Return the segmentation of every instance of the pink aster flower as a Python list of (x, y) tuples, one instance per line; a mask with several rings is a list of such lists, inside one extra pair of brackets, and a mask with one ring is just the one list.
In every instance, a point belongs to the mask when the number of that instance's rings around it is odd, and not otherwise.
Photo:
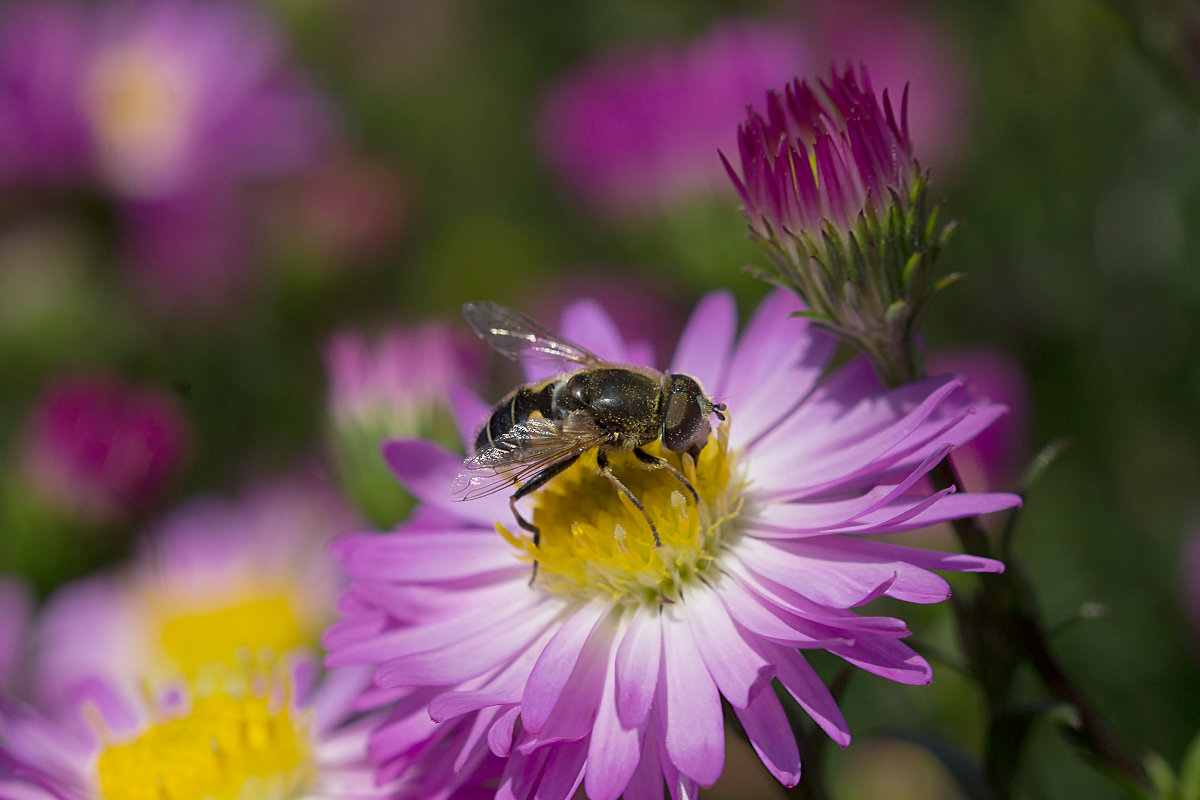
[[(422, 440), (387, 442), (384, 453), (403, 485), (423, 502), (411, 522), (392, 534), (350, 534), (333, 549), (353, 583), (340, 604), (343, 620), (326, 634), (330, 665), (375, 664), (374, 687), (361, 702), (389, 705), (387, 720), (372, 736), (371, 752), (385, 778), (397, 777), (413, 796), (444, 796), (491, 779), (500, 798), (569, 798), (581, 784), (592, 800), (661, 798), (664, 782), (674, 798), (715, 783), (725, 764), (724, 699), (769, 771), (787, 786), (800, 780), (800, 756), (778, 692), (792, 697), (839, 746), (850, 742), (849, 726), (803, 653), (818, 648), (889, 681), (927, 685), (933, 676), (927, 661), (902, 641), (910, 633), (902, 620), (873, 614), (861, 608), (878, 597), (933, 604), (949, 597), (949, 585), (931, 570), (1000, 571), (999, 561), (919, 549), (879, 539), (954, 518), (1015, 506), (1015, 495), (957, 493), (952, 485), (926, 491), (922, 477), (957, 444), (966, 442), (1004, 412), (1002, 406), (969, 400), (959, 379), (939, 378), (883, 389), (862, 358), (826, 374), (836, 341), (801, 317), (793, 297), (777, 291), (762, 303), (738, 338), (733, 297), (719, 292), (703, 299), (685, 328), (669, 369), (694, 375), (711, 395), (727, 404), (729, 420), (716, 429), (696, 462), (664, 453), (695, 487), (700, 501), (685, 496), (676, 477), (613, 453), (614, 470), (655, 520), (663, 545), (656, 549), (644, 520), (584, 458), (521, 504), (542, 534), (538, 549), (515, 526), (505, 492), (459, 503), (449, 488), (462, 466), (461, 455)], [(584, 301), (566, 310), (560, 333), (614, 362), (636, 363), (636, 353), (598, 306)], [(476, 398), (458, 398), (459, 425), (468, 443), (490, 409)]]
[(179, 684), (157, 695), (127, 694), (120, 687), (99, 678), (76, 697), (78, 716), (54, 718), (8, 700), (0, 703), (0, 798), (7, 800), (132, 800), (149, 796), (169, 798), (260, 798), (274, 800), (369, 800), (391, 797), (392, 788), (378, 783), (366, 753), (367, 736), (376, 719), (357, 715), (351, 701), (367, 676), (360, 670), (334, 671), (318, 679), (315, 673), (248, 665), (226, 672), (211, 670), (201, 682)]
[(689, 45), (667, 45), (606, 55), (566, 76), (546, 93), (539, 123), (543, 153), (561, 180), (595, 209), (611, 216), (626, 217), (674, 206), (699, 194), (714, 194), (723, 184), (716, 150), (731, 147), (733, 132), (747, 105), (779, 77), (806, 71), (811, 65), (804, 39), (774, 26), (727, 22)]
[(914, 157), (906, 119), (907, 89), (896, 114), (887, 91), (877, 98), (865, 68), (831, 72), (828, 80), (814, 84), (796, 79), (782, 93), (767, 91), (765, 115), (751, 108), (737, 135), (741, 175), (722, 154), (727, 172), (742, 199), (751, 234), (763, 244), (770, 263), (763, 277), (793, 288), (809, 307), (806, 313), (871, 357), (885, 382), (896, 385), (921, 374), (915, 341), (917, 324), (934, 295), (954, 278), (934, 280), (931, 267), (952, 227), (938, 224), (938, 208), (929, 209), (925, 200), (926, 180)]
[(917, 176), (903, 100), (897, 116), (886, 93), (881, 102), (875, 95), (864, 69), (860, 77), (850, 68), (815, 87), (796, 78), (782, 93), (767, 92), (765, 116), (752, 109), (739, 129), (738, 148), (742, 170), (740, 178), (726, 159), (728, 173), (742, 198), (752, 229), (765, 239), (789, 231), (817, 236), (827, 222), (843, 233), (849, 232), (865, 209), (883, 212), (894, 193), (906, 198)]
[(222, 665), (231, 668), (264, 652), (281, 658), (315, 661), (320, 632), (333, 614), (333, 603), (343, 581), (324, 551), (331, 538), (354, 527), (356, 521), (337, 494), (314, 477), (299, 476), (251, 488), (237, 499), (200, 498), (182, 507), (157, 526), (129, 567), (69, 584), (51, 598), (37, 625), (36, 692), (33, 697), (39, 707), (55, 713), (75, 704), (77, 695), (97, 680), (105, 680), (130, 696), (147, 687), (158, 689)]
[(156, 389), (126, 384), (112, 377), (97, 374), (65, 376), (50, 384), (39, 399), (24, 430), (21, 461), (23, 475), (40, 497), (62, 511), (98, 524), (124, 520), (151, 507), (179, 470), (190, 435), (188, 423), (175, 399)]
[(335, 333), (327, 343), (324, 354), (328, 384), (328, 407), (333, 430), (333, 444), (342, 486), (368, 517), (384, 528), (403, 520), (411, 505), (411, 499), (397, 490), (379, 453), (379, 441), (400, 436), (425, 436), (452, 441), (454, 435), (446, 398), (452, 386), (470, 382), (480, 373), (481, 361), (454, 330), (440, 323), (427, 323), (413, 328), (392, 328), (372, 342), (359, 331), (345, 330)]

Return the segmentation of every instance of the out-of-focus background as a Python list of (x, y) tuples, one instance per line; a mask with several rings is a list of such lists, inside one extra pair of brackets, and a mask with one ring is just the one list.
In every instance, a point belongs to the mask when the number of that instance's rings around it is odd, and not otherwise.
[[(1064, 437), (1068, 445), (1026, 498), (1014, 549), (1038, 592), (1061, 658), (1136, 751), (1157, 751), (1176, 764), (1200, 717), (1200, 552), (1200, 388), (1200, 14), (1190, 2), (1114, 0), (687, 2), (510, 2), (450, 0), (98, 4), (38, 0), (0, 5), (0, 452), (4, 453), (0, 571), (25, 576), (39, 596), (121, 558), (170, 510), (197, 493), (236, 493), (245, 483), (334, 460), (324, 352), (338, 330), (382, 331), (455, 316), (464, 300), (498, 300), (550, 322), (568, 298), (597, 296), (633, 335), (649, 338), (664, 357), (689, 306), (708, 289), (731, 287), (747, 311), (765, 291), (739, 268), (760, 261), (716, 152), (732, 152), (744, 106), (792, 79), (860, 60), (897, 107), (907, 83), (911, 138), (947, 215), (963, 221), (940, 265), (969, 277), (940, 296), (924, 327), (933, 365), (968, 372), (1015, 411), (974, 468), (963, 463), (974, 489), (1008, 489), (1039, 448)], [(916, 689), (856, 675), (842, 697), (856, 742), (828, 759), (835, 797), (962, 797), (918, 739), (975, 747), (981, 739), (980, 697), (952, 664), (935, 660), (935, 685)], [(1020, 797), (1119, 797), (1044, 723), (1037, 723), (1018, 783)], [(778, 793), (754, 758), (734, 755), (714, 797)], [(952, 615), (946, 606), (905, 611), (927, 652), (953, 650)], [(498, 397), (512, 377), (492, 360), (489, 396)], [(1031, 705), (1041, 699), (1034, 679), (1022, 676)]]

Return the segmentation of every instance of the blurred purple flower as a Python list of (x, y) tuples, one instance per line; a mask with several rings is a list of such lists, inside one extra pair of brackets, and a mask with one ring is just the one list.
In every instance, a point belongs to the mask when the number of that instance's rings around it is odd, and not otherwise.
[(165, 319), (176, 313), (197, 318), (230, 310), (258, 279), (248, 260), (253, 247), (246, 222), (252, 212), (238, 192), (213, 190), (124, 203), (122, 208), (125, 224), (124, 261), (135, 292), (144, 305)]
[(86, 374), (61, 377), (44, 390), (24, 428), (20, 469), (40, 497), (62, 512), (99, 524), (122, 521), (147, 510), (161, 495), (179, 470), (190, 436), (187, 420), (173, 396), (152, 388), (127, 384), (112, 376)]
[(76, 698), (78, 715), (56, 718), (10, 701), (0, 702), (0, 798), (7, 800), (109, 800), (150, 796), (176, 798), (272, 798), (276, 800), (382, 800), (393, 796), (394, 787), (376, 783), (375, 770), (365, 754), (369, 732), (378, 720), (358, 715), (351, 701), (370, 675), (358, 670), (335, 671), (320, 677), (311, 671), (290, 671), (271, 664), (211, 671), (201, 682), (179, 684), (159, 694), (129, 693), (105, 679), (96, 679)]
[(445, 405), (450, 387), (477, 379), (482, 367), (477, 352), (448, 325), (437, 321), (409, 328), (391, 328), (371, 343), (360, 331), (346, 330), (335, 333), (326, 345), (324, 357), (329, 386), (329, 409), (335, 427), (384, 427), (392, 437), (418, 434), (433, 413)]
[[(447, 793), (499, 775), (498, 797), (566, 800), (582, 785), (592, 800), (661, 798), (664, 779), (674, 798), (714, 783), (724, 767), (724, 697), (771, 774), (788, 786), (800, 780), (800, 756), (785, 712), (769, 683), (779, 682), (840, 746), (849, 743), (849, 728), (832, 696), (801, 653), (822, 648), (863, 669), (901, 683), (927, 684), (933, 673), (924, 659), (900, 641), (909, 631), (899, 618), (860, 616), (854, 609), (880, 596), (924, 604), (947, 598), (949, 585), (931, 570), (998, 571), (1003, 565), (990, 559), (914, 549), (875, 538), (1018, 504), (1014, 495), (920, 491), (921, 480), (955, 443), (968, 441), (1004, 411), (999, 405), (969, 400), (960, 381), (941, 377), (884, 390), (860, 357), (823, 379), (836, 339), (790, 313), (800, 309), (782, 290), (765, 299), (738, 340), (733, 297), (718, 292), (702, 300), (684, 331), (670, 369), (692, 374), (729, 409), (730, 420), (716, 430), (697, 461), (676, 460), (700, 495), (695, 504), (666, 470), (649, 470), (614, 452), (614, 468), (656, 521), (663, 545), (655, 548), (644, 522), (585, 458), (530, 498), (542, 544), (507, 532), (515, 527), (505, 493), (457, 503), (449, 487), (462, 467), (461, 456), (422, 440), (394, 440), (384, 453), (400, 481), (424, 503), (405, 527), (389, 535), (351, 534), (335, 544), (334, 553), (353, 582), (339, 605), (344, 620), (326, 633), (330, 665), (375, 664), (375, 686), (360, 702), (392, 707), (370, 746), (385, 778), (399, 777), (408, 797)], [(637, 353), (595, 303), (581, 302), (566, 309), (562, 334), (618, 363), (639, 363)], [(482, 400), (463, 396), (457, 406), (460, 430), (468, 438), (490, 409)], [(540, 565), (531, 586), (529, 561)]]
[(77, 4), (54, 0), (10, 3), (0, 9), (0, 182), (11, 184), (81, 184), (91, 177), (91, 136), (78, 97), (86, 63), (87, 21)]
[(867, 63), (875, 88), (899, 99), (909, 86), (908, 118), (911, 138), (925, 159), (935, 160), (940, 174), (966, 144), (971, 102), (969, 63), (955, 47), (955, 39), (921, 4), (888, 0), (811, 0), (805, 6), (803, 25), (815, 49), (817, 64)]
[(34, 670), (38, 677), (36, 699), (41, 708), (57, 712), (95, 680), (107, 680), (127, 695), (193, 678), (216, 665), (234, 666), (265, 651), (281, 659), (315, 661), (318, 635), (333, 614), (333, 600), (343, 581), (324, 550), (333, 537), (354, 527), (357, 521), (336, 493), (315, 476), (302, 475), (251, 488), (237, 499), (199, 498), (182, 507), (158, 525), (133, 563), (125, 570), (79, 581), (59, 591), (49, 602), (38, 625), (39, 648)]
[(1018, 361), (1001, 351), (987, 348), (974, 348), (933, 354), (927, 358), (927, 373), (932, 374), (959, 374), (966, 377), (971, 396), (1003, 404), (1010, 412), (969, 442), (956, 449), (952, 457), (967, 485), (994, 490), (1012, 487), (1029, 457), (1029, 432), (1030, 400), (1028, 384), (1024, 371)]
[(95, 4), (57, 0), (22, 0), (0, 13), (0, 180), (12, 183), (72, 183), (96, 188), (115, 202), (128, 226), (127, 254), (142, 292), (174, 311), (209, 306), (241, 285), (238, 272), (249, 268), (246, 246), (252, 219), (240, 201), (250, 182), (296, 173), (329, 149), (334, 137), (331, 116), (315, 91), (287, 60), (281, 37), (266, 17), (251, 6), (226, 0), (165, 0)]
[(617, 217), (637, 216), (679, 204), (698, 194), (713, 194), (723, 190), (723, 179), (717, 159), (717, 149), (732, 149), (732, 134), (748, 103), (759, 96), (763, 87), (810, 68), (812, 62), (804, 39), (775, 25), (728, 22), (688, 45), (662, 45), (606, 55), (564, 77), (545, 94), (539, 120), (539, 140), (546, 160), (564, 183), (598, 212)]
[(25, 637), (33, 609), (33, 597), (31, 589), (23, 580), (15, 576), (0, 575), (0, 694), (12, 692), (20, 670), (20, 655), (24, 650)]
[(402, 521), (412, 506), (412, 498), (398, 489), (380, 454), (380, 443), (387, 439), (404, 436), (423, 436), (440, 441), (453, 441), (455, 434), (449, 411), (450, 393), (454, 387), (471, 384), (479, 377), (482, 366), (477, 353), (456, 330), (443, 323), (432, 322), (410, 328), (392, 328), (372, 343), (359, 331), (343, 330), (331, 337), (324, 352), (329, 389), (328, 401), (338, 473), (343, 488), (364, 515), (384, 529)]

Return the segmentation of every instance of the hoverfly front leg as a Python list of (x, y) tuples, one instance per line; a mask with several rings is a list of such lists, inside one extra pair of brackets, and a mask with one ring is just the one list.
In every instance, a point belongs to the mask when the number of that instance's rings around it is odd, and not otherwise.
[(688, 489), (697, 505), (699, 505), (700, 499), (697, 491), (687, 477), (672, 465), (664, 458), (658, 457), (648, 453), (640, 448), (636, 448), (632, 451), (641, 463), (652, 469), (665, 468)]
[(653, 536), (655, 547), (661, 547), (662, 543), (656, 526), (641, 502), (615, 475), (612, 471), (605, 452), (601, 449), (597, 454), (597, 464), (600, 474), (604, 475), (613, 485), (616, 489), (627, 497), (641, 513), (649, 526)]

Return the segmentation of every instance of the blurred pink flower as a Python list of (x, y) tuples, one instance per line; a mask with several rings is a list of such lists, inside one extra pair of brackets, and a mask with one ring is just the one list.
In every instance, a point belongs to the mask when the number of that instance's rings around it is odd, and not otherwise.
[(250, 5), (222, 0), (166, 0), (93, 4), (63, 0), (21, 0), (0, 14), (0, 181), (23, 184), (72, 184), (96, 189), (116, 205), (127, 228), (126, 255), (141, 293), (173, 312), (210, 307), (245, 284), (238, 272), (250, 269), (246, 244), (254, 220), (239, 197), (255, 182), (297, 172), (331, 149), (335, 131), (330, 112), (309, 82), (288, 61), (281, 36), (264, 14)]
[[(339, 497), (315, 476), (301, 475), (253, 487), (236, 499), (199, 498), (165, 520), (131, 564), (121, 570), (80, 580), (57, 591), (35, 622), (29, 640), (37, 646), (17, 650), (31, 677), (29, 709), (0, 695), (0, 797), (41, 798), (76, 800), (138, 796), (147, 785), (170, 797), (258, 797), (345, 800), (390, 797), (367, 759), (367, 736), (378, 720), (359, 714), (352, 703), (370, 681), (369, 669), (321, 671), (317, 639), (332, 615), (334, 597), (345, 584), (325, 550), (330, 539), (357, 524)], [(0, 595), (0, 641), (20, 606)], [(5, 783), (5, 764), (24, 782)]]
[(901, 97), (909, 84), (908, 120), (911, 139), (917, 151), (939, 172), (948, 167), (967, 142), (971, 113), (970, 61), (955, 47), (955, 38), (919, 3), (882, 0), (811, 0), (802, 6), (801, 24), (813, 46), (816, 64), (866, 64), (877, 92), (887, 91), (894, 100)]
[(617, 217), (636, 216), (685, 202), (695, 195), (722, 193), (725, 187), (717, 150), (733, 150), (735, 130), (747, 103), (758, 98), (766, 86), (775, 85), (788, 76), (808, 71), (812, 63), (804, 37), (775, 25), (746, 23), (725, 23), (690, 44), (633, 48), (603, 55), (560, 79), (544, 96), (538, 122), (538, 136), (545, 159), (565, 185), (598, 212)]
[(468, 382), (479, 375), (483, 366), (475, 349), (449, 325), (438, 321), (407, 328), (396, 327), (388, 330), (371, 343), (360, 331), (346, 329), (335, 333), (326, 345), (324, 357), (329, 386), (330, 415), (336, 427), (375, 427), (382, 422), (388, 436), (416, 435), (429, 415), (446, 405), (451, 386)]
[(418, 326), (391, 328), (373, 342), (356, 330), (343, 330), (332, 336), (325, 348), (329, 414), (332, 425), (332, 439), (340, 483), (362, 513), (382, 528), (389, 528), (404, 519), (412, 505), (411, 497), (397, 488), (379, 452), (382, 441), (399, 436), (426, 436), (438, 440), (453, 441), (454, 430), (449, 408), (452, 388), (474, 383), (483, 369), (477, 350), (467, 346), (464, 335), (443, 322), (429, 322)]
[(28, 585), (18, 576), (0, 575), (0, 693), (10, 693), (13, 689), (14, 683), (20, 676), (20, 656), (24, 649), (25, 637), (33, 610), (33, 594)]
[(1002, 351), (989, 348), (970, 348), (931, 354), (927, 360), (927, 373), (932, 375), (956, 373), (966, 378), (971, 397), (1005, 405), (1010, 411), (977, 436), (954, 451), (953, 459), (968, 487), (980, 490), (992, 490), (1012, 488), (1030, 457), (1029, 426), (1031, 400), (1026, 376), (1019, 362)]
[(179, 470), (190, 436), (188, 422), (174, 397), (156, 389), (123, 383), (115, 377), (97, 374), (63, 376), (45, 389), (24, 428), (21, 465), (24, 475), (41, 498), (63, 512), (99, 524), (121, 521), (146, 510), (158, 499)]

